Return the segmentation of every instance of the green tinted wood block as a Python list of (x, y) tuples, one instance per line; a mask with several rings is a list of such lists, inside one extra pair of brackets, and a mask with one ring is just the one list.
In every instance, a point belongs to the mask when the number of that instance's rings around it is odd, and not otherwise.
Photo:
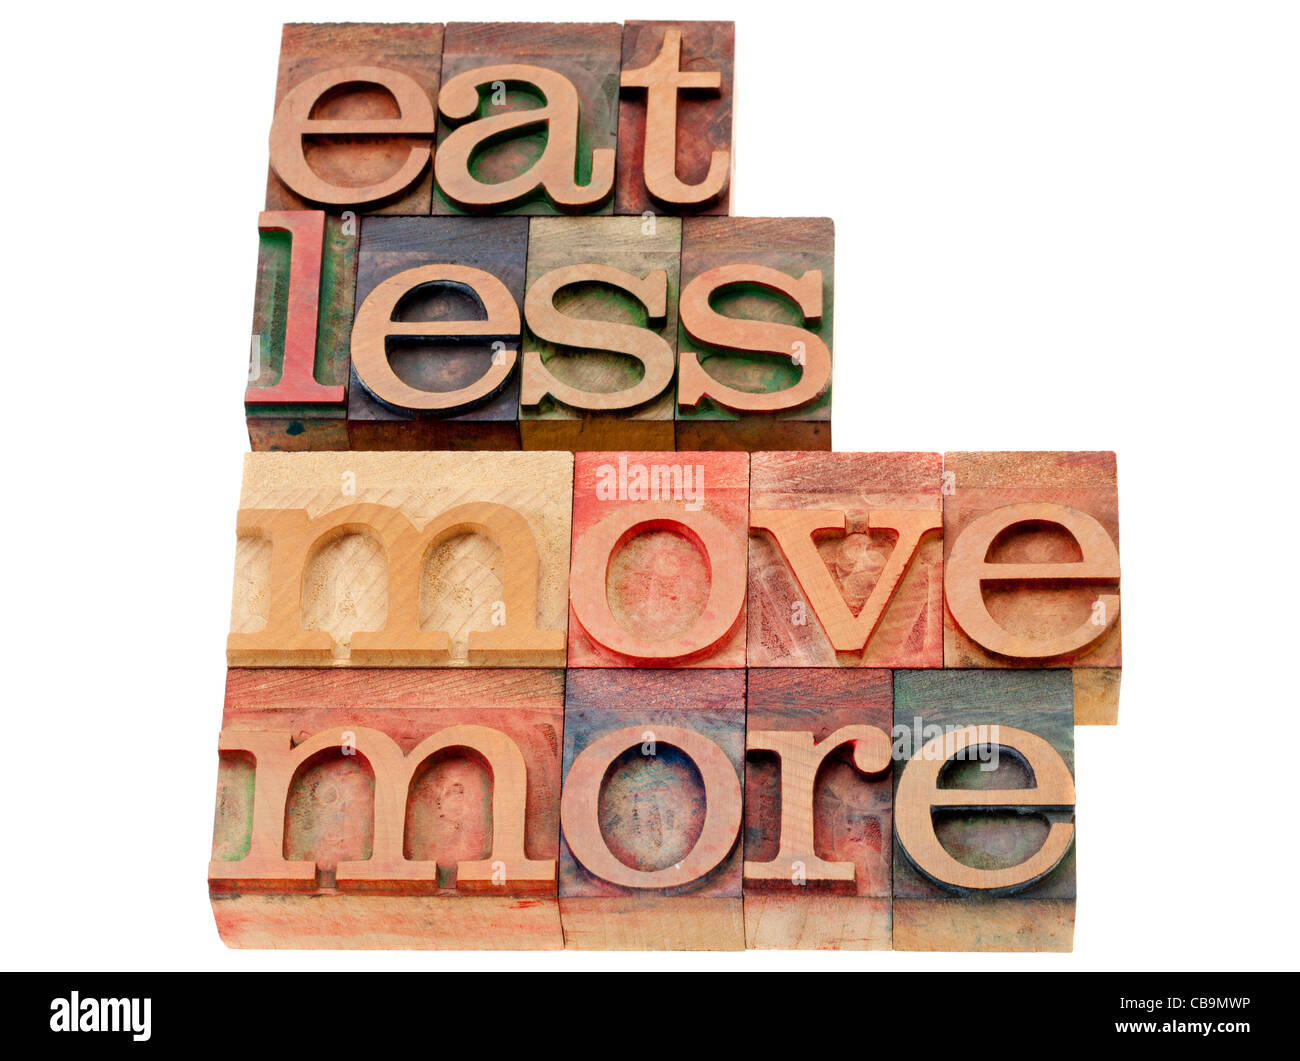
[[(314, 378), (323, 385), (348, 385), (351, 325), (355, 294), (358, 256), (357, 221), (326, 216), (322, 251)], [(290, 235), (283, 230), (260, 231), (253, 325), (254, 360), (250, 362), (250, 385), (267, 388), (279, 381), (283, 366), (285, 334), (290, 305), (289, 280), (292, 248)], [(255, 450), (347, 450), (346, 405), (303, 404), (245, 402), (251, 448)]]
[[(1034, 883), (1009, 893), (991, 893), (940, 886), (920, 871), (905, 852), (896, 832), (893, 858), (894, 948), (902, 950), (999, 950), (1028, 951), (1072, 949), (1076, 880), (1076, 859), (1074, 843), (1053, 870)], [(998, 728), (1022, 729), (1047, 741), (1073, 775), (1073, 689), (1068, 671), (900, 670), (894, 676), (895, 802), (907, 760), (945, 727), (987, 726), (990, 744), (996, 744)], [(963, 864), (981, 869), (996, 869), (1020, 864), (1040, 849), (1052, 821), (1073, 821), (1073, 812), (1022, 813), (1015, 810), (935, 810), (933, 817), (936, 835), (946, 851)], [(1001, 747), (995, 761), (955, 760), (946, 765), (939, 784), (945, 788), (1002, 789), (1034, 787), (1033, 775), (1021, 757)]]
[[(680, 218), (611, 217), (607, 218), (535, 218), (530, 222), (527, 281), (530, 290), (553, 271), (576, 266), (597, 265), (615, 269), (640, 282), (656, 272), (665, 273), (665, 284), (655, 287), (663, 297), (663, 315), (652, 320), (646, 305), (629, 289), (593, 279), (555, 289), (552, 305), (567, 317), (648, 329), (661, 338), (675, 375), (681, 234)], [(559, 400), (549, 391), (535, 404), (520, 406), (520, 429), (523, 449), (608, 450), (673, 450), (674, 380), (671, 376), (651, 400), (617, 411), (600, 411)], [(633, 389), (646, 375), (644, 362), (626, 352), (547, 341), (530, 330), (525, 320), (524, 351), (537, 351), (547, 376), (580, 391), (605, 394)], [(627, 340), (610, 333), (601, 340), (628, 350)]]
[[(727, 401), (707, 393), (696, 405), (683, 404), (680, 392), (675, 416), (678, 450), (829, 450), (831, 446), (831, 382), (808, 400), (798, 400), (795, 389), (816, 354), (814, 347), (819, 340), (833, 358), (834, 278), (834, 224), (826, 218), (767, 218), (689, 217), (683, 221), (681, 280), (684, 300), (679, 310), (679, 386), (684, 377), (687, 350), (693, 352), (707, 375), (723, 387), (754, 394), (786, 396), (773, 410), (751, 411), (729, 407)], [(791, 283), (810, 271), (821, 271), (819, 315), (813, 316), (789, 296), (753, 279), (717, 286), (707, 300), (710, 308), (723, 317), (782, 326), (759, 331), (749, 328), (751, 350), (739, 350), (692, 338), (687, 304), (691, 284), (712, 269), (741, 265), (776, 270)]]

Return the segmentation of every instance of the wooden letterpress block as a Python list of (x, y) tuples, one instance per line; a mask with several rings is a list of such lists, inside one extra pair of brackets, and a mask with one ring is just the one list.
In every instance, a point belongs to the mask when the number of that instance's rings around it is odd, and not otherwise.
[(436, 24), (286, 24), (283, 28), (274, 117), (270, 137), (270, 167), (266, 205), (268, 210), (299, 210), (315, 205), (336, 214), (347, 209), (367, 213), (428, 214), (432, 187), (431, 149), (434, 137), (443, 27)]
[(734, 22), (660, 22), (630, 21), (623, 26), (615, 214), (641, 214), (647, 211), (665, 211), (671, 214), (730, 214), (730, 198), (734, 52)]
[(357, 310), (352, 332), (352, 377), (348, 409), (348, 431), (352, 449), (518, 449), (519, 349), (527, 244), (527, 219), (384, 217), (363, 219), (357, 285)]
[(509, 454), (254, 453), (246, 456), (239, 514), (233, 606), (227, 656), (230, 666), (473, 667), (564, 666), (568, 588), (572, 456), (563, 453)]
[(767, 218), (687, 217), (683, 223), (676, 433), (679, 450), (831, 450), (831, 400), (834, 244), (833, 223), (825, 218)]
[(735, 453), (579, 453), (575, 458), (568, 667), (661, 667), (744, 668), (745, 662), (746, 523), (748, 508), (748, 455)]
[(547, 218), (533, 218), (530, 223), (520, 414), (521, 443), (524, 449), (605, 450), (674, 450), (674, 407), (681, 224), (678, 218)]
[(222, 940), (231, 947), (377, 949), (558, 949), (563, 946), (556, 894), (564, 672), (550, 669), (477, 672), (390, 670), (343, 671), (234, 669), (228, 672), (209, 886), (214, 915)]
[(941, 455), (928, 453), (781, 453), (754, 453), (751, 468), (747, 663), (751, 667), (828, 667), (833, 666), (942, 667), (942, 544)]
[(611, 213), (614, 184), (621, 29), (617, 23), (452, 23), (447, 26), (441, 73), (433, 212), (502, 214)]
[(745, 789), (744, 900), (747, 947), (755, 948), (840, 949), (889, 949), (891, 944), (891, 848), (892, 826), (891, 729), (894, 715), (890, 670), (831, 671), (803, 668), (787, 670), (751, 670), (748, 675)]
[(733, 950), (745, 947), (741, 882), (742, 768), (745, 736), (744, 671), (569, 670), (566, 683), (559, 895), (566, 947), (578, 949), (639, 950)]
[(895, 671), (893, 947), (900, 950), (1071, 951), (1076, 895), (1074, 836), (1073, 717), (1070, 675), (1064, 671)]
[(250, 441), (253, 450), (347, 450), (346, 393), (349, 370), (349, 349), (357, 264), (357, 240), (344, 221), (317, 211), (266, 211), (259, 218), (260, 247), (253, 327), (253, 353), (244, 405)]
[(1108, 452), (986, 452), (945, 454), (944, 479), (945, 667), (1072, 668), (1076, 681), (1076, 720), (1080, 723), (1116, 723), (1121, 660), (1119, 524), (1115, 454)]

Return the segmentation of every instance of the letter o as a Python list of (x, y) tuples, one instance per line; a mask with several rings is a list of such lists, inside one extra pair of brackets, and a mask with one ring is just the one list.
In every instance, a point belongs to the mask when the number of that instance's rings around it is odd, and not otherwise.
[(732, 851), (739, 832), (742, 812), (741, 787), (733, 764), (715, 742), (695, 731), (673, 726), (653, 725), (657, 745), (671, 745), (690, 757), (699, 771), (705, 787), (705, 820), (696, 844), (679, 863), (656, 871), (639, 870), (624, 863), (609, 850), (599, 822), (599, 790), (610, 765), (624, 752), (641, 744), (646, 725), (624, 727), (595, 740), (574, 759), (563, 785), (560, 810), (563, 835), (575, 859), (590, 873), (612, 884), (633, 889), (670, 889), (691, 883), (715, 870)]
[[(612, 513), (587, 531), (575, 544), (570, 581), (572, 610), (586, 633), (603, 647), (636, 661), (680, 662), (714, 651), (729, 635), (741, 616), (746, 593), (747, 542), (738, 542), (719, 519), (705, 512), (683, 512), (678, 505), (639, 503)], [(653, 641), (628, 631), (616, 621), (609, 604), (607, 584), (610, 559), (622, 545), (643, 531), (668, 530), (684, 535), (702, 550), (709, 573), (709, 596), (692, 629), (666, 641)]]

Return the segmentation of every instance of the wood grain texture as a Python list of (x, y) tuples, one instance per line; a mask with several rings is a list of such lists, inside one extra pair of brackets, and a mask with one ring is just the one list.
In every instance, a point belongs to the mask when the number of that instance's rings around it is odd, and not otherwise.
[[(358, 244), (354, 228), (316, 211), (264, 213), (259, 222), (259, 251), (253, 329), (257, 352), (245, 398), (245, 414), (252, 450), (347, 450), (346, 389), (348, 380), (350, 328), (354, 304)], [(291, 393), (284, 392), (289, 382), (296, 384)], [(286, 350), (292, 363), (286, 374)]]
[(1072, 669), (1076, 725), (1114, 725), (1118, 723), (1118, 709), (1122, 668), (1077, 667)]
[[(943, 665), (942, 622), (941, 455), (933, 453), (783, 453), (754, 453), (751, 465), (747, 664), (751, 667), (829, 666), (938, 667)], [(790, 520), (786, 544), (760, 524), (774, 522), (766, 513), (805, 513)], [(935, 529), (925, 531), (926, 519), (916, 520), (916, 513), (929, 513)], [(807, 516), (808, 511), (825, 513), (820, 520)], [(842, 516), (844, 532), (832, 527)], [(837, 633), (838, 649), (828, 634)], [(818, 522), (826, 528), (809, 533)]]
[[(1076, 896), (1076, 859), (1071, 828), (1069, 847), (1051, 870), (1032, 883), (1018, 887), (986, 889), (941, 885), (919, 869), (906, 851), (898, 822), (905, 809), (899, 802), (899, 788), (916, 754), (946, 731), (981, 726), (988, 744), (997, 744), (999, 730), (1023, 730), (1051, 746), (1042, 761), (1054, 755), (1068, 775), (1073, 774), (1073, 707), (1070, 675), (1064, 671), (964, 670), (902, 670), (894, 672), (895, 768), (895, 839), (893, 860), (894, 948), (910, 950), (1069, 950), (1072, 946), (1073, 909)], [(991, 874), (1029, 865), (1052, 840), (1053, 823), (1073, 822), (1073, 809), (1035, 812), (1013, 806), (981, 808), (979, 790), (1032, 790), (1037, 780), (1026, 758), (1000, 747), (996, 763), (969, 758), (950, 762), (940, 773), (939, 790), (973, 789), (969, 808), (941, 807), (931, 813), (934, 833), (942, 849), (963, 865)], [(1035, 795), (1022, 792), (1016, 799), (1033, 800)]]
[(919, 899), (895, 898), (893, 948), (902, 951), (1017, 952), (1072, 952), (1075, 921), (1075, 901), (1062, 899), (981, 900)]
[[(605, 450), (674, 450), (673, 422), (681, 236), (680, 219), (603, 218), (535, 218), (530, 221), (520, 417), (521, 442), (524, 449)], [(641, 282), (660, 299), (653, 306), (635, 293), (629, 285)], [(619, 274), (603, 273), (588, 266), (617, 270)], [(557, 288), (557, 277), (573, 277)]]
[[(945, 667), (1103, 668), (1114, 671), (1122, 666), (1119, 570), (1118, 498), (1115, 454), (1108, 452), (986, 452), (945, 454), (944, 539), (945, 580), (944, 659)], [(993, 626), (983, 633), (955, 612), (954, 593), (965, 593), (973, 605), (961, 614), (980, 616), (981, 601)], [(977, 599), (974, 573), (996, 574), (995, 564), (1015, 565), (1028, 577), (983, 583)], [(1099, 722), (1118, 713), (1118, 681), (1105, 685), (1114, 703), (1084, 712)], [(1068, 580), (1071, 565), (1087, 560), (1093, 571), (1116, 577)], [(981, 556), (988, 527), (1015, 520), (994, 538), (985, 555)], [(972, 560), (986, 559), (989, 563), (978, 573), (978, 563), (959, 560), (973, 545)], [(1052, 643), (1070, 647), (1053, 656), (1042, 655)], [(1100, 679), (1086, 679), (1100, 695)], [(1058, 520), (1072, 522), (1072, 529), (1050, 522)], [(1010, 509), (1030, 505), (1055, 507)]]
[[(733, 164), (732, 119), (734, 93), (734, 22), (692, 22), (628, 21), (623, 26), (616, 196), (614, 210), (616, 214), (640, 215), (646, 211), (690, 214), (729, 215)], [(647, 148), (647, 121), (654, 131)], [(679, 34), (674, 49), (669, 31)]]
[(891, 945), (892, 786), (889, 736), (893, 721), (892, 679), (889, 670), (848, 671), (803, 668), (748, 671), (744, 899), (747, 946), (752, 948), (839, 949), (889, 949)]
[(405, 398), (379, 376), (367, 384), (354, 363), (348, 410), (348, 433), (353, 450), (518, 449), (519, 326), (497, 338), (474, 335), (473, 324), (464, 325), (465, 337), (456, 335), (456, 321), (478, 322), (485, 317), (485, 302), (503, 286), (514, 303), (516, 317), (523, 302), (528, 236), (526, 219), (385, 217), (363, 219), (356, 299), (359, 313), (376, 288), (411, 270), (437, 265), (478, 270), (489, 275), (479, 280), (480, 294), (451, 283), (418, 284), (416, 275), (409, 278), (414, 289), (401, 299), (392, 315), (398, 321), (429, 322), (427, 339), (409, 336), (387, 340), (388, 362), (401, 382), (420, 391), (447, 393), (477, 386), (499, 368), (510, 368), (498, 387), (460, 411), (412, 410), (397, 403)]
[[(306, 166), (323, 181), (342, 191), (388, 181), (416, 156), (425, 159), (414, 180), (381, 202), (350, 204), (345, 193), (341, 202), (321, 203), (304, 197), (278, 177), (274, 162), (268, 173), (266, 209), (271, 210), (299, 210), (319, 205), (335, 214), (350, 207), (362, 213), (428, 214), (434, 178), (429, 160), (434, 128), (430, 120), (426, 135), (375, 135), (366, 133), (398, 118), (399, 110), (394, 94), (375, 84), (349, 83), (325, 94), (309, 111), (310, 118), (338, 122), (349, 131), (299, 137)], [(286, 24), (283, 28), (275, 104), (276, 116), (290, 92), (312, 79), (346, 68), (378, 68), (408, 80), (432, 119), (437, 99), (444, 27), (439, 24), (342, 23), (338, 24)], [(277, 131), (287, 143), (294, 140), (287, 128)]]
[[(833, 357), (834, 275), (834, 224), (825, 218), (742, 218), (688, 217), (683, 221), (682, 298), (679, 308), (679, 387), (676, 417), (677, 445), (680, 450), (831, 450), (831, 403), (830, 362)], [(823, 369), (826, 383), (810, 397), (803, 396)], [(730, 407), (741, 402), (772, 407), (757, 411)], [(787, 293), (779, 294), (770, 286), (779, 283)], [(701, 304), (696, 314), (687, 311), (693, 303)], [(797, 287), (803, 308), (792, 297)]]
[(644, 670), (570, 670), (566, 676), (564, 767), (559, 893), (566, 946), (577, 949), (741, 949), (745, 946), (742, 898), (741, 787), (745, 733), (745, 674), (741, 671), (652, 671)]
[[(447, 28), (443, 53), (437, 156), (437, 181), (432, 203), (434, 214), (477, 212), (497, 214), (611, 213), (613, 200), (621, 30), (618, 23), (450, 23)], [(545, 128), (539, 128), (539, 115), (519, 112), (545, 106)]]
[(743, 535), (748, 507), (748, 456), (742, 453), (579, 453), (575, 459), (569, 655), (568, 667), (659, 667), (744, 668), (746, 545)]
[(556, 884), (564, 675), (555, 669), (478, 672), (386, 670), (350, 671), (232, 669), (228, 675), (220, 754), (210, 887), (214, 915), (223, 941), (234, 947), (319, 948), (557, 949), (562, 945)]
[[(420, 454), (320, 453), (316, 454), (250, 454), (245, 458), (228, 658), (234, 666), (562, 666), (568, 591), (572, 457), (567, 454)], [(429, 535), (436, 527), (443, 532), (435, 543)]]

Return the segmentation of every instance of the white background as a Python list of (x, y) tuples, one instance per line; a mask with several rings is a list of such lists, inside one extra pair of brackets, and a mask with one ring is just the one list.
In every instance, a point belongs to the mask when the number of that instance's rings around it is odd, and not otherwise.
[[(6, 286), (5, 637), (3, 964), (20, 968), (985, 968), (1296, 967), (1294, 762), (1294, 401), (1300, 237), (1300, 36), (1294, 7), (1261, 3), (980, 3), (734, 4), (489, 3), (302, 3), (44, 7), (49, 14), (10, 15), (4, 72)], [(280, 21), (624, 18), (732, 18), (737, 21), (736, 214), (832, 216), (837, 224), (836, 449), (1110, 449), (1119, 452), (1126, 636), (1121, 726), (1077, 733), (1079, 892), (1075, 953), (1063, 956), (756, 953), (725, 955), (298, 953), (229, 952), (218, 942), (205, 893), (241, 456), (247, 445), (241, 410)]]

